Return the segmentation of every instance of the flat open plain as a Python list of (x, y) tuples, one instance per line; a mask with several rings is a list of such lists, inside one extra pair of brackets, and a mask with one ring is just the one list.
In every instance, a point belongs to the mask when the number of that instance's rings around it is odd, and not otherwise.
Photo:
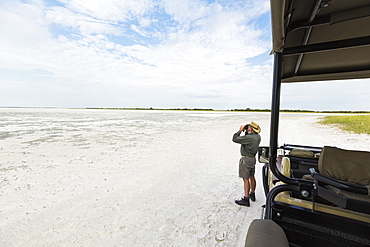
[[(156, 111), (45, 109), (0, 109), (0, 246), (208, 246), (242, 246), (249, 224), (253, 219), (261, 217), (264, 195), (261, 182), (261, 164), (257, 164), (257, 201), (248, 208), (238, 206), (233, 201), (242, 197), (242, 182), (238, 175), (239, 145), (232, 142), (232, 136), (242, 124), (255, 120), (262, 128), (262, 145), (269, 146), (269, 113)], [(282, 113), (280, 123), (279, 145), (286, 143), (319, 146), (330, 145), (348, 149), (367, 150), (370, 145), (370, 136), (344, 133), (336, 128), (317, 124), (318, 118), (326, 114), (314, 114)]]

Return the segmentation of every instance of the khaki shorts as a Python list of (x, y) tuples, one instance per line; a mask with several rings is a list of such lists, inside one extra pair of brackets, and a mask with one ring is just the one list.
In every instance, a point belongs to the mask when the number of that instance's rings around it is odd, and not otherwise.
[(251, 158), (252, 157), (241, 157), (240, 161), (239, 162), (239, 177), (246, 179), (249, 179), (250, 177), (254, 177), (255, 173), (255, 169), (256, 159), (255, 157)]

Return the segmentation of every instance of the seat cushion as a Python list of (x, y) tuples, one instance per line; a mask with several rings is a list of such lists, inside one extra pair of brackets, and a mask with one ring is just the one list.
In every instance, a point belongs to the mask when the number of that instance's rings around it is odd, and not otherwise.
[(289, 154), (289, 156), (299, 157), (304, 158), (314, 158), (314, 153), (311, 151), (303, 149), (292, 149)]
[(245, 243), (245, 247), (288, 247), (289, 245), (287, 238), (282, 228), (272, 220), (255, 219), (250, 225)]
[[(370, 196), (369, 192), (368, 195), (363, 195), (355, 193), (349, 192), (342, 190), (339, 189), (329, 185), (327, 185), (326, 188), (338, 194), (339, 195), (343, 196), (350, 199), (356, 200), (360, 200), (365, 202), (370, 203)], [(368, 189), (369, 191), (369, 188)]]
[(318, 166), (319, 171), (322, 175), (350, 183), (353, 183), (366, 186), (370, 186), (370, 152), (364, 151), (358, 151), (346, 150), (338, 148), (333, 147), (325, 146), (322, 151), (319, 159)]

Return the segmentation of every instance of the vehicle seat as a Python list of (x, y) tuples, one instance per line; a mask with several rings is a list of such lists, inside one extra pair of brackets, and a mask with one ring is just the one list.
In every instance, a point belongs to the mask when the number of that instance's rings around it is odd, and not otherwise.
[(291, 177), (291, 168), (290, 159), (287, 157), (283, 157), (282, 159), (281, 172), (284, 176), (289, 177)]
[(370, 152), (364, 151), (355, 151), (342, 149), (333, 147), (325, 146), (321, 153), (318, 164), (319, 173), (312, 168), (310, 170), (315, 182), (318, 196), (325, 199), (338, 206), (352, 210), (365, 213), (370, 213)]
[(290, 247), (286, 236), (282, 228), (278, 224), (273, 221), (269, 219), (256, 219), (252, 221), (249, 227), (245, 243), (245, 247)]
[[(283, 175), (287, 177), (291, 177), (291, 170), (290, 159), (287, 157), (278, 157), (276, 163), (276, 165), (278, 169)], [(269, 183), (270, 189), (274, 187), (278, 182), (281, 183), (280, 180), (278, 180), (272, 172), (270, 172)]]
[(318, 165), (318, 159), (320, 155), (320, 153), (316, 151), (315, 152), (310, 150), (297, 148), (293, 148), (289, 153), (289, 155), (291, 166), (291, 177), (296, 178), (301, 178), (305, 179), (305, 175), (306, 176), (310, 174), (309, 168), (313, 168), (317, 169)]

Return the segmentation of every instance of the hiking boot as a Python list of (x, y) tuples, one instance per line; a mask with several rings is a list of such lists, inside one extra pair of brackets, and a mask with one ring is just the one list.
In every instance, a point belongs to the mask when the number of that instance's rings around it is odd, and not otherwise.
[(256, 193), (252, 192), (249, 194), (251, 201), (255, 202), (256, 201), (255, 194)]
[(241, 198), (241, 200), (235, 200), (235, 203), (242, 206), (250, 207), (250, 205), (249, 198), (243, 197), (245, 198)]

